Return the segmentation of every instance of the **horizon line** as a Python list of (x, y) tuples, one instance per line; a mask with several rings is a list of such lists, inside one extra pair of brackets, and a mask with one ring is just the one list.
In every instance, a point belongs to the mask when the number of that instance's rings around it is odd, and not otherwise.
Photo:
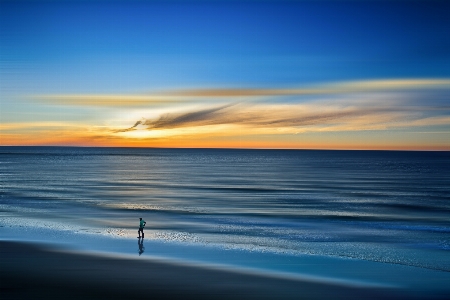
[(71, 145), (0, 145), (0, 148), (7, 147), (16, 147), (29, 148), (36, 147), (59, 148), (99, 148), (103, 149), (110, 148), (135, 149), (169, 149), (192, 150), (258, 150), (283, 150), (306, 151), (368, 151), (411, 152), (450, 152), (450, 149), (445, 150), (441, 149), (374, 149), (365, 149), (351, 148), (347, 149), (339, 148), (254, 148), (222, 147), (150, 147), (128, 146), (93, 146)]

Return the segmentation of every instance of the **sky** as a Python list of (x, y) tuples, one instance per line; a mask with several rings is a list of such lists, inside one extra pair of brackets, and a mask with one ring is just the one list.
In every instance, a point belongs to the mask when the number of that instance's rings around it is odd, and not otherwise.
[(0, 145), (162, 147), (329, 149), (450, 150), (450, 1), (138, 1), (0, 1)]

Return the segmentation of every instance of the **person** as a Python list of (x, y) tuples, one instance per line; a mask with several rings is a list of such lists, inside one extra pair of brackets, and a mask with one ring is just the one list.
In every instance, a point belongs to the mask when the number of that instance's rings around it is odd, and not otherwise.
[(143, 239), (144, 237), (144, 232), (143, 230), (146, 224), (146, 223), (141, 217), (140, 219), (140, 223), (138, 232), (138, 236), (139, 234), (138, 238), (141, 238), (140, 232), (141, 233), (142, 231), (142, 237)]

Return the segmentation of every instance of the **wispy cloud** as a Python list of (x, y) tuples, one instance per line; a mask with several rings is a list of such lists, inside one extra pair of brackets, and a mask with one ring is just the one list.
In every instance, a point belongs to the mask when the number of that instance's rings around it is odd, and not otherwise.
[(175, 97), (170, 95), (134, 94), (61, 94), (52, 94), (48, 95), (37, 95), (30, 97), (48, 103), (62, 105), (85, 106), (94, 106), (117, 107), (127, 107), (140, 106), (157, 105), (173, 103), (174, 105), (184, 101), (179, 97)]
[(167, 113), (155, 118), (143, 119), (138, 121), (131, 127), (117, 132), (125, 132), (135, 130), (139, 124), (141, 130), (163, 130), (180, 128), (228, 125), (254, 130), (264, 129), (268, 132), (272, 129), (293, 132), (339, 130), (346, 131), (359, 130), (384, 129), (413, 126), (420, 126), (450, 124), (448, 116), (449, 111), (439, 111), (440, 116), (434, 116), (437, 109), (432, 107), (420, 108), (413, 106), (401, 106), (393, 104), (378, 104), (387, 102), (385, 98), (370, 104), (363, 101), (364, 105), (358, 105), (353, 101), (345, 101), (323, 102), (303, 104), (286, 104), (282, 105), (268, 104), (255, 104), (241, 103), (183, 112)]
[(362, 92), (374, 92), (396, 90), (419, 89), (449, 87), (450, 83), (450, 79), (392, 79), (388, 80), (376, 80), (358, 81), (331, 83), (302, 88), (274, 89), (260, 89), (234, 88), (222, 89), (224, 88), (196, 89), (181, 90), (166, 93), (170, 95), (192, 97), (244, 97), (267, 96), (286, 96), (319, 95)]
[[(335, 147), (339, 141), (345, 149), (345, 143), (356, 144), (349, 137), (353, 131), (381, 131), (412, 132), (414, 127), (421, 131), (449, 132), (450, 124), (450, 107), (444, 102), (430, 98), (436, 96), (440, 99), (450, 92), (450, 79), (380, 80), (325, 84), (297, 89), (202, 89), (174, 90), (146, 95), (58, 95), (36, 96), (40, 100), (61, 105), (71, 105), (83, 107), (98, 107), (94, 111), (107, 111), (100, 119), (96, 113), (88, 124), (51, 123), (33, 124), (3, 124), (2, 144), (41, 143), (50, 144), (54, 141), (62, 141), (67, 144), (100, 145), (170, 146), (207, 147), (213, 144), (220, 147), (305, 147)], [(440, 135), (433, 137), (433, 149), (449, 147)], [(322, 139), (329, 131), (348, 138), (332, 142)], [(381, 138), (374, 133), (378, 141), (365, 141), (374, 147), (385, 141), (386, 135)], [(318, 97), (301, 97), (305, 95), (322, 95)], [(419, 148), (421, 143), (418, 139), (414, 147)], [(421, 140), (430, 139), (422, 134)], [(248, 138), (243, 145), (243, 136)], [(302, 137), (293, 135), (303, 133)]]
[(45, 121), (43, 122), (18, 122), (4, 123), (0, 124), (0, 130), (4, 132), (11, 131), (29, 130), (31, 129), (38, 130), (42, 129), (59, 128), (86, 128), (86, 125), (82, 125), (76, 122), (51, 121)]
[(182, 113), (168, 113), (161, 116), (155, 120), (145, 120), (144, 125), (148, 126), (149, 129), (168, 128), (212, 125), (234, 123), (241, 118), (241, 114), (237, 104), (230, 104), (223, 106), (215, 107)]
[(138, 125), (145, 123), (145, 120), (140, 120), (136, 122), (132, 127), (124, 129), (114, 130), (113, 132), (117, 133), (120, 132), (126, 132), (134, 130)]
[(154, 93), (142, 94), (124, 94), (120, 95), (112, 94), (83, 94), (35, 95), (30, 97), (49, 103), (62, 105), (89, 106), (126, 107), (178, 104), (188, 103), (190, 101), (198, 101), (202, 99), (216, 99), (220, 98), (233, 99), (240, 98), (240, 102), (245, 98), (281, 96), (301, 96), (316, 95), (347, 94), (365, 92), (374, 92), (400, 90), (441, 88), (449, 88), (450, 84), (450, 79), (390, 79), (386, 80), (373, 80), (329, 83), (298, 88), (285, 88), (281, 89), (273, 88), (198, 88), (179, 90), (171, 90)]

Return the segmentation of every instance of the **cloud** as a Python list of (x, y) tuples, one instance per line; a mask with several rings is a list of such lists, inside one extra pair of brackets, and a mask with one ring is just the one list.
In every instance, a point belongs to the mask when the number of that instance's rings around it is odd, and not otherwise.
[(82, 128), (87, 126), (78, 124), (80, 123), (73, 122), (51, 121), (46, 121), (36, 122), (30, 121), (32, 122), (24, 122), (2, 123), (0, 125), (0, 131), (11, 131), (28, 130), (32, 129), (39, 130), (43, 128)]
[(141, 120), (137, 121), (132, 127), (125, 129), (119, 130), (115, 130), (112, 132), (117, 133), (122, 132), (126, 132), (134, 130), (137, 126), (144, 123), (146, 121), (144, 120)]
[(116, 107), (130, 107), (169, 104), (168, 103), (178, 104), (183, 101), (180, 97), (176, 97), (167, 95), (154, 95), (124, 94), (120, 95), (110, 94), (56, 94), (54, 95), (40, 95), (32, 96), (31, 98), (40, 100), (40, 101), (53, 104), (79, 106), (93, 106)]
[[(135, 125), (120, 132), (134, 130), (138, 124), (145, 125), (147, 130), (161, 130), (211, 126), (227, 125), (250, 129), (277, 129), (300, 132), (307, 128), (309, 130), (322, 131), (327, 129), (340, 127), (346, 130), (359, 130), (373, 128), (390, 127), (389, 122), (408, 122), (417, 121), (422, 118), (416, 108), (385, 106), (363, 106), (347, 105), (343, 103), (337, 104), (324, 103), (304, 104), (266, 105), (268, 104), (251, 105), (244, 103), (213, 107), (192, 111), (164, 114), (156, 118), (144, 119), (135, 123)], [(290, 127), (292, 130), (285, 129)]]
[[(216, 126), (218, 130), (231, 130), (230, 126), (243, 129), (247, 132), (257, 132), (257, 134), (272, 133), (276, 135), (276, 131), (288, 133), (321, 131), (387, 130), (397, 128), (449, 125), (450, 108), (446, 106), (434, 106), (429, 104), (417, 105), (416, 100), (409, 92), (360, 93), (352, 95), (343, 95), (332, 97), (328, 100), (317, 100), (300, 103), (262, 103), (246, 101), (224, 105), (211, 106), (174, 112), (169, 111), (151, 118), (145, 118), (135, 123), (135, 125), (120, 132), (135, 130), (137, 125), (142, 125), (139, 129), (148, 130), (167, 130), (189, 128), (197, 128), (200, 133), (207, 125), (210, 133), (212, 126)], [(401, 81), (394, 86), (406, 86), (422, 84), (430, 84), (429, 82)], [(377, 85), (373, 82), (365, 84), (370, 86)]]
[(171, 95), (189, 97), (244, 97), (277, 96), (295, 96), (318, 95), (364, 92), (374, 92), (395, 90), (416, 89), (439, 88), (448, 88), (450, 85), (450, 79), (389, 79), (387, 80), (379, 80), (357, 81), (348, 82), (330, 83), (303, 88), (292, 89), (259, 89), (237, 88), (231, 88), (225, 89), (221, 88), (213, 89), (193, 89), (176, 91), (166, 94)]
[[(85, 133), (73, 126), (76, 136), (89, 139), (95, 143), (138, 144), (146, 141), (194, 141), (198, 143), (213, 139), (224, 141), (227, 139), (236, 141), (238, 137), (247, 136), (262, 142), (274, 139), (282, 140), (284, 135), (311, 132), (344, 132), (368, 130), (383, 130), (420, 128), (424, 130), (447, 131), (450, 126), (450, 108), (444, 101), (433, 101), (434, 95), (446, 100), (450, 87), (450, 79), (398, 79), (394, 80), (379, 80), (332, 83), (294, 89), (236, 89), (232, 88), (175, 90), (145, 95), (58, 95), (42, 96), (41, 100), (67, 105), (94, 106), (106, 108), (117, 107), (121, 110), (108, 110), (109, 118), (103, 120), (95, 119), (91, 124), (97, 124), (101, 121), (106, 126), (90, 129), (87, 125)], [(277, 101), (262, 101), (265, 96)], [(324, 95), (320, 97), (302, 97), (305, 95)]]
[(235, 123), (240, 111), (236, 108), (237, 104), (228, 104), (223, 106), (215, 107), (182, 113), (168, 113), (161, 116), (155, 120), (146, 120), (142, 125), (147, 125), (149, 129), (169, 128), (193, 126), (216, 125), (218, 124)]
[(387, 79), (385, 80), (373, 80), (329, 83), (299, 88), (285, 88), (281, 89), (271, 88), (260, 88), (256, 89), (248, 88), (205, 88), (163, 91), (158, 93), (140, 94), (124, 94), (120, 95), (110, 94), (71, 94), (49, 95), (36, 95), (30, 97), (44, 102), (62, 105), (87, 106), (124, 107), (138, 107), (160, 105), (189, 103), (195, 101), (223, 98), (242, 101), (242, 98), (250, 98), (271, 97), (321, 95), (344, 94), (401, 90), (428, 89), (450, 88), (450, 79)]

